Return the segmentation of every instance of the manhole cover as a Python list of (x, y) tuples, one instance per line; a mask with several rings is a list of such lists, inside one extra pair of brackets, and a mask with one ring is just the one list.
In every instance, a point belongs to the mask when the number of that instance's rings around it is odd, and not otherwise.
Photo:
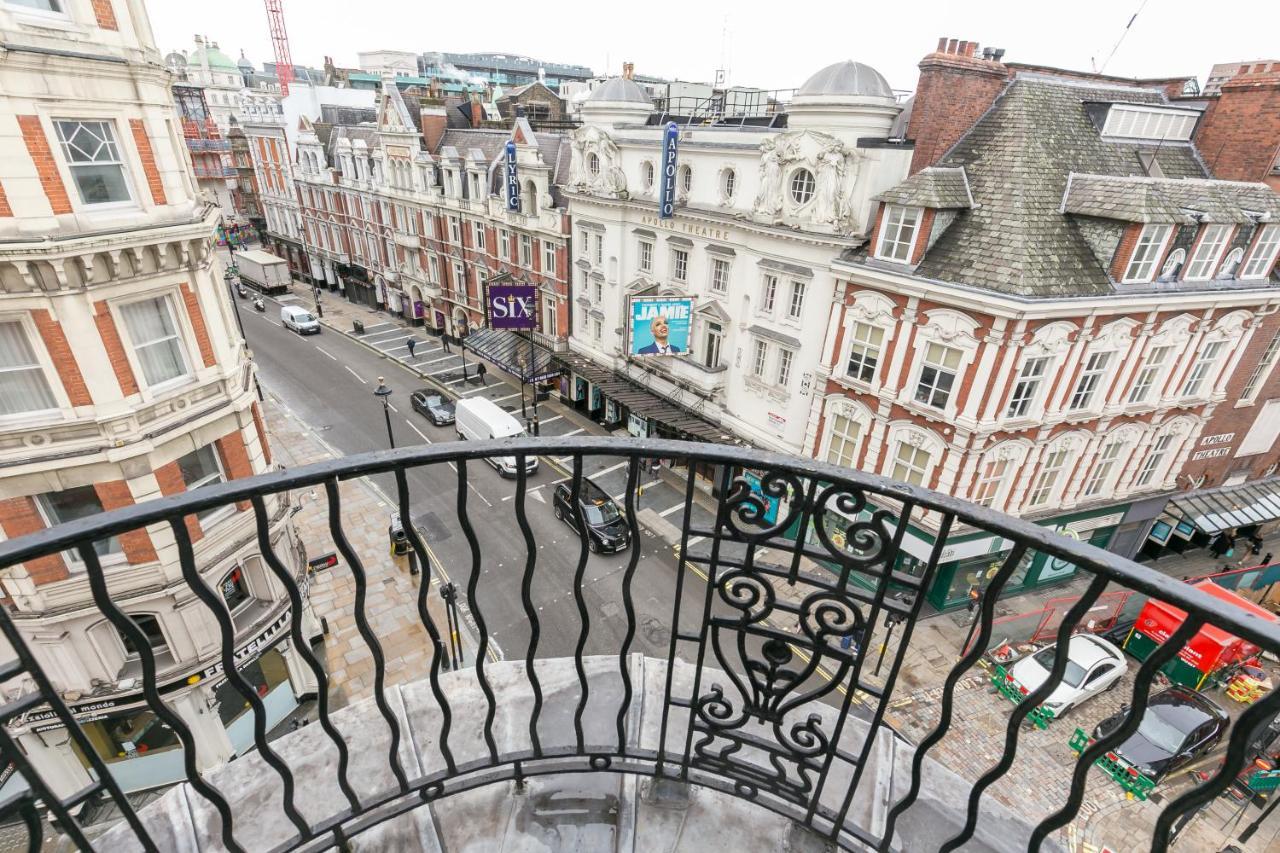
[(447, 540), (451, 535), (449, 526), (443, 524), (435, 512), (428, 512), (415, 517), (414, 521), (429, 545)]

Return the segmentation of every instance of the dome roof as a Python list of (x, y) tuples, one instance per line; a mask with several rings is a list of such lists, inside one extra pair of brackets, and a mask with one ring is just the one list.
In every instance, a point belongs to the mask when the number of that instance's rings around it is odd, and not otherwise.
[(864, 96), (894, 98), (893, 91), (883, 76), (872, 67), (862, 63), (847, 60), (830, 65), (811, 76), (795, 93), (796, 97), (813, 96)]
[(208, 65), (212, 69), (239, 72), (238, 65), (215, 46), (206, 46), (196, 49), (190, 56), (188, 64), (192, 66), (199, 66), (203, 64), (202, 57), (207, 58)]
[(643, 88), (633, 80), (621, 77), (614, 77), (607, 80), (592, 92), (588, 100), (598, 102), (631, 102), (652, 105), (652, 99), (648, 96)]
[(241, 56), (237, 64), (238, 69), (244, 72), (252, 72), (254, 69), (252, 62), (248, 60), (243, 51), (241, 51)]

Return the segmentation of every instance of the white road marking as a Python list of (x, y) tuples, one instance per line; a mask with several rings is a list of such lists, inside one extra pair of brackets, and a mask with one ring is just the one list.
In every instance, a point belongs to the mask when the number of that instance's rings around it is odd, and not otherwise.
[(659, 516), (666, 517), (671, 514), (678, 511), (684, 507), (684, 503), (681, 503), (659, 512)]
[(399, 413), (395, 406), (389, 403), (388, 402), (388, 407), (389, 407), (391, 411), (398, 414)]
[(484, 392), (484, 391), (488, 390), (487, 388), (482, 386), (482, 387), (464, 390), (459, 392), (460, 396)]
[(433, 442), (411, 421), (406, 418), (406, 422), (410, 427), (415, 432), (420, 436), (425, 443), (430, 444)]
[[(461, 378), (444, 383), (445, 385), (450, 386), (456, 385), (465, 382), (469, 381), (469, 377), (459, 377)], [(440, 372), (449, 372), (447, 370)], [(430, 375), (436, 375), (434, 374), (427, 374)]]
[(540, 502), (545, 504), (546, 500), (540, 492), (535, 491), (527, 493), (536, 499)]
[(363, 384), (368, 384), (366, 380), (359, 376), (350, 366), (344, 365), (344, 368), (353, 376), (359, 381)]
[(425, 362), (420, 366), (425, 366), (437, 363), (448, 360), (453, 358), (455, 356), (449, 355), (443, 357), (435, 359), (431, 361)]
[(557, 415), (550, 418), (542, 419), (540, 421), (540, 426), (544, 426), (547, 424), (563, 419), (564, 415)]
[(358, 338), (366, 341), (372, 338), (380, 338), (385, 342), (392, 339), (390, 336), (395, 335), (405, 335), (404, 331), (400, 329), (387, 328), (383, 331), (375, 332), (370, 332), (368, 327), (366, 327), (366, 332)]
[[(541, 489), (545, 487), (545, 483), (544, 485), (539, 485), (529, 489), (526, 492), (527, 495), (533, 495)], [(505, 496), (501, 499), (503, 502), (511, 500), (516, 496), (513, 494)]]
[(600, 471), (593, 472), (590, 476), (594, 477), (598, 476), (602, 476), (627, 466), (629, 462), (622, 462)]
[(568, 437), (576, 435), (585, 432), (585, 428), (580, 428), (567, 433), (566, 433), (561, 436), (556, 437)]
[[(501, 402), (523, 396), (523, 393), (515, 393), (502, 397), (493, 399), (492, 402), (496, 403)], [(546, 421), (542, 422), (545, 423)]]
[(379, 329), (391, 327), (393, 324), (389, 322), (384, 322), (366, 326), (366, 332), (370, 331), (374, 329)]
[(316, 349), (329, 358), (333, 360), (337, 361), (338, 359), (318, 345), (316, 345)]
[(455, 368), (451, 367), (447, 367), (436, 371), (424, 374), (427, 376), (433, 377), (439, 375), (453, 371)]
[(407, 350), (408, 349), (407, 345), (403, 344), (402, 345), (382, 350), (385, 353), (389, 354), (398, 350), (403, 349)]

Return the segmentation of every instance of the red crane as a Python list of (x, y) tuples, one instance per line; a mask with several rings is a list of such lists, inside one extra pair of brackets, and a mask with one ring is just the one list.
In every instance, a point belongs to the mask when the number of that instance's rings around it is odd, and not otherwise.
[(282, 95), (287, 96), (289, 92), (289, 85), (294, 79), (293, 69), (282, 7), (282, 0), (265, 0), (270, 33), (275, 53), (277, 75)]

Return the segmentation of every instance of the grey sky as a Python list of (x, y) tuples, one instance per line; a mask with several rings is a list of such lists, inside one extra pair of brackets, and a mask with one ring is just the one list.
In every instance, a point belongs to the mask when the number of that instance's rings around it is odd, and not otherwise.
[[(1086, 70), (1105, 59), (1144, 0), (1072, 0), (1068, 2), (949, 2), (934, 0), (863, 3), (742, 1), (716, 4), (646, 0), (637, 3), (573, 2), (406, 3), (401, 0), (283, 0), (294, 62), (318, 67), (328, 54), (340, 65), (355, 66), (358, 50), (392, 48), (416, 51), (495, 51), (592, 66), (597, 72), (617, 73), (625, 59), (634, 62), (639, 72), (690, 80), (712, 80), (716, 68), (727, 65), (730, 82), (767, 88), (794, 88), (814, 71), (836, 60), (855, 59), (873, 65), (898, 89), (914, 88), (917, 62), (943, 35), (1007, 49), (1006, 59)], [(1151, 77), (1195, 74), (1202, 81), (1213, 63), (1280, 57), (1280, 3), (1266, 0), (1221, 5), (1219, 12), (1201, 0), (1148, 0), (1105, 71), (1118, 75)], [(234, 59), (242, 48), (255, 64), (272, 59), (263, 0), (220, 0), (212, 5), (184, 0), (147, 0), (161, 50), (190, 49), (196, 32), (212, 37)]]

